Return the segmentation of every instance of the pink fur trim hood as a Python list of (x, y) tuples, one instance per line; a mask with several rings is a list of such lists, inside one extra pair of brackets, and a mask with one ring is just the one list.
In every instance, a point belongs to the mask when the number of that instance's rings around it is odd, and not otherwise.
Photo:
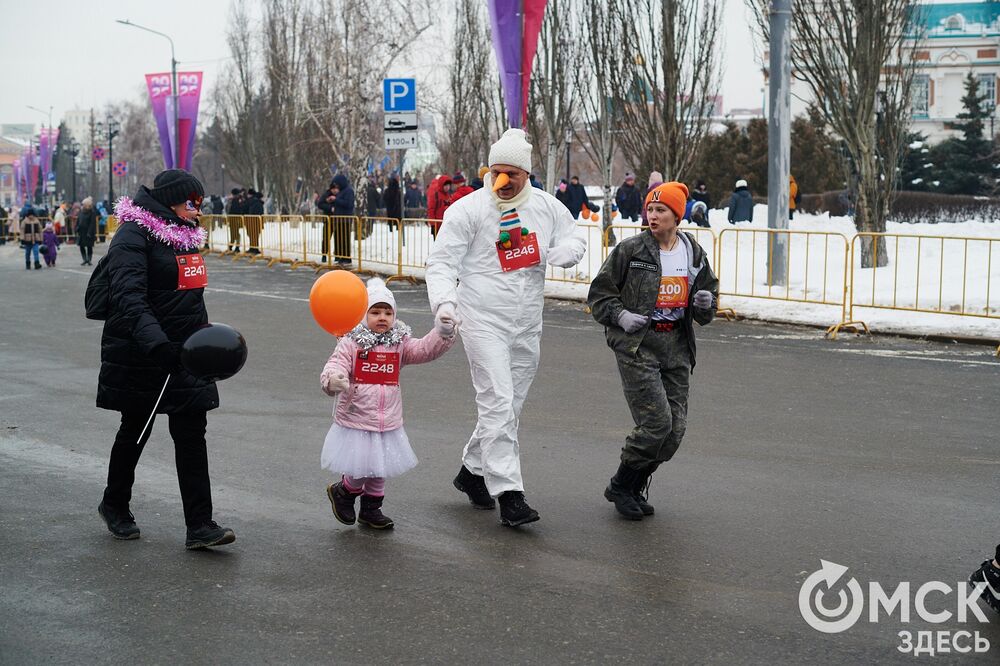
[(147, 230), (160, 241), (178, 250), (191, 250), (201, 248), (205, 241), (206, 233), (202, 227), (171, 224), (145, 209), (135, 205), (132, 199), (123, 196), (115, 203), (114, 212), (121, 221), (132, 221)]

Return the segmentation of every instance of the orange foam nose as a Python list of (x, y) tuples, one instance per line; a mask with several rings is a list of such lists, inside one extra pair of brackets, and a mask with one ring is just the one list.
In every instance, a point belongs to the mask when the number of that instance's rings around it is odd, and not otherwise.
[(509, 184), (510, 180), (509, 176), (505, 173), (500, 173), (495, 179), (493, 184), (492, 191), (496, 192)]

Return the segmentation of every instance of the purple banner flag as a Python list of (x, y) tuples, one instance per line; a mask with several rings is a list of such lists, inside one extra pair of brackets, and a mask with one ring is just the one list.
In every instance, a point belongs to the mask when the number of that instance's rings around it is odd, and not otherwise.
[(147, 87), (149, 92), (152, 109), (157, 128), (164, 160), (165, 168), (169, 169), (174, 168), (174, 163), (170, 127), (172, 123), (172, 114), (168, 117), (167, 108), (167, 102), (170, 98), (172, 88), (170, 73), (146, 74)]

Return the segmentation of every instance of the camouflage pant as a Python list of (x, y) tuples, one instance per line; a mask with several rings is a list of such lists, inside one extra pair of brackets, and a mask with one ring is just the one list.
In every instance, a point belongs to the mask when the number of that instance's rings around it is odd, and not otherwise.
[(657, 464), (670, 460), (678, 449), (686, 428), (691, 359), (683, 324), (679, 323), (679, 327), (671, 332), (648, 331), (634, 357), (624, 353), (616, 353), (624, 394), (636, 426), (627, 436), (620, 460), (630, 467), (641, 470), (652, 464)]

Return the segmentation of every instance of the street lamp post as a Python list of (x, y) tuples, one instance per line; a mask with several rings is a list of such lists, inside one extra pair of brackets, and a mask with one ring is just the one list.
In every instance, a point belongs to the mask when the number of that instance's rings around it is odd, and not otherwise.
[(570, 179), (570, 167), (571, 145), (573, 134), (572, 128), (566, 128), (564, 137), (566, 145), (566, 182), (569, 183)]
[(76, 202), (77, 198), (76, 179), (76, 167), (77, 169), (76, 159), (80, 151), (80, 144), (76, 139), (72, 139), (69, 148), (68, 153), (71, 157), (72, 161), (72, 202)]
[(173, 117), (174, 139), (172, 147), (173, 155), (173, 164), (174, 168), (181, 168), (180, 159), (180, 141), (178, 119), (178, 93), (177, 70), (177, 61), (175, 57), (174, 43), (170, 37), (164, 33), (133, 23), (128, 20), (116, 20), (120, 24), (132, 27), (152, 33), (166, 38), (170, 44), (171, 52), (171, 97), (173, 104)]
[(101, 121), (97, 123), (97, 129), (99, 133), (106, 133), (108, 144), (108, 204), (114, 206), (113, 177), (113, 140), (119, 133), (120, 127), (120, 123), (109, 115), (105, 121)]

